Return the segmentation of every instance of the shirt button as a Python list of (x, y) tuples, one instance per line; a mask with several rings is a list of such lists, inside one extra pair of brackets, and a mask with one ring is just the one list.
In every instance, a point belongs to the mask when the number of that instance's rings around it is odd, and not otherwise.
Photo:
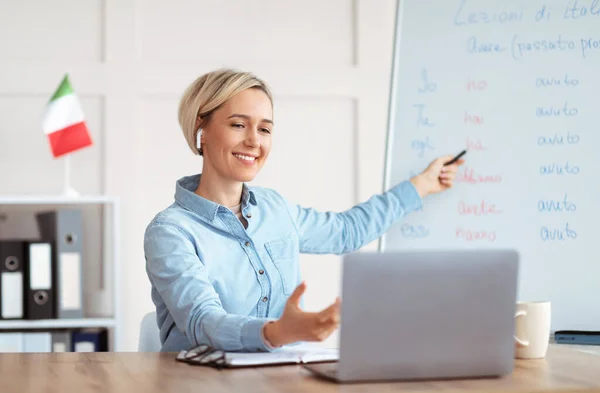
[(249, 218), (253, 217), (252, 216), (252, 214), (251, 213), (247, 213), (246, 217)]
[(262, 269), (260, 269), (259, 272), (260, 275), (263, 275), (264, 274), (264, 270)]
[(250, 246), (250, 242), (246, 241), (245, 244), (246, 247), (249, 247)]
[(266, 297), (263, 297), (262, 301), (265, 302), (269, 301), (268, 300), (268, 297), (264, 296)]

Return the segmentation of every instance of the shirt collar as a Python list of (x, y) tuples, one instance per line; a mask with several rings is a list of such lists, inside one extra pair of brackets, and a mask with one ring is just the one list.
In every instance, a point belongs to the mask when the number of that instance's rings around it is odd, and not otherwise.
[[(224, 207), (223, 206), (197, 195), (195, 191), (200, 183), (201, 174), (197, 174), (180, 178), (176, 183), (175, 201), (183, 207), (198, 214), (212, 223), (219, 209)], [(242, 193), (242, 211), (249, 203), (253, 205), (257, 204), (254, 192), (244, 183)]]

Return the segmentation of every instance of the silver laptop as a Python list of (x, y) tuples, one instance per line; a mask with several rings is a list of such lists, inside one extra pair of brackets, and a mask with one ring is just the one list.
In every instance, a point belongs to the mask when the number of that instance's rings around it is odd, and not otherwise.
[(519, 256), (514, 250), (466, 250), (453, 251), (363, 252), (349, 254), (343, 257), (342, 295), (339, 362), (306, 364), (304, 367), (320, 376), (340, 382), (387, 380), (416, 380), (450, 378), (497, 377), (510, 373), (513, 369), (514, 349), (514, 319), (517, 291)]

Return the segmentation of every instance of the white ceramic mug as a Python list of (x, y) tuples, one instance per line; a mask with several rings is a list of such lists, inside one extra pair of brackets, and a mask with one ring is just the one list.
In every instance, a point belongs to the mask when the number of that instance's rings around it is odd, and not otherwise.
[(551, 312), (551, 303), (548, 301), (542, 301), (524, 302), (517, 302), (515, 318), (515, 357), (523, 359), (535, 359), (544, 358), (547, 352), (550, 336)]

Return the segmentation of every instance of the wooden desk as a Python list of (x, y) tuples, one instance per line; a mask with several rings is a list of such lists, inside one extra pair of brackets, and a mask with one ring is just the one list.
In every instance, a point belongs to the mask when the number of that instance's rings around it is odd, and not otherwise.
[(131, 392), (135, 393), (200, 392), (318, 392), (389, 392), (459, 390), (479, 392), (486, 391), (506, 392), (521, 391), (525, 392), (558, 390), (600, 392), (600, 356), (579, 351), (564, 345), (553, 344), (546, 359), (529, 361), (517, 360), (512, 374), (503, 378), (444, 381), (353, 384), (339, 385), (316, 378), (300, 366), (269, 367), (219, 371), (214, 369), (187, 365), (174, 360), (175, 354), (137, 353), (71, 353), (49, 354), (0, 354), (0, 393), (37, 392), (60, 393), (69, 392)]

